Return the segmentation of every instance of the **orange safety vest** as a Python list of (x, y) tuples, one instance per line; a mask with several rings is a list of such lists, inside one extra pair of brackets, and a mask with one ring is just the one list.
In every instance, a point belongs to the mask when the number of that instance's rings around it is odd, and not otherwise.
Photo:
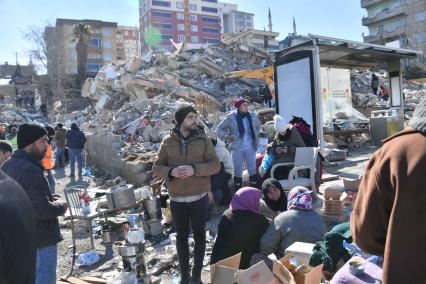
[(53, 168), (53, 164), (52, 160), (53, 154), (52, 147), (50, 144), (47, 149), (46, 155), (45, 156), (42, 160), (42, 164), (45, 170), (51, 170)]

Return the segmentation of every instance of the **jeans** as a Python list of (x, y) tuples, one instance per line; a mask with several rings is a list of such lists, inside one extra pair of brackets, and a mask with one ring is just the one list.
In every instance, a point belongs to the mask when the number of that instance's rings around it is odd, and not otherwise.
[(179, 266), (181, 277), (181, 283), (187, 283), (189, 279), (189, 248), (188, 241), (190, 226), (191, 225), (195, 243), (194, 248), (194, 264), (192, 272), (192, 279), (199, 282), (201, 279), (201, 273), (205, 253), (206, 243), (206, 227), (208, 207), (208, 196), (206, 195), (199, 200), (192, 202), (181, 202), (171, 201), (171, 208), (173, 223), (176, 230), (176, 241), (177, 253), (179, 261)]
[(231, 153), (234, 165), (234, 176), (240, 178), (242, 177), (243, 171), (243, 163), (245, 160), (247, 167), (247, 169), (250, 177), (251, 176), (256, 175), (256, 150), (252, 147), (245, 147), (240, 149), (232, 151)]
[(54, 246), (50, 246), (37, 249), (36, 262), (36, 277), (35, 284), (56, 284), (56, 277), (57, 255), (57, 245), (52, 245)]
[(52, 194), (56, 193), (55, 192), (55, 180), (54, 178), (51, 170), (47, 170), (46, 172), (47, 174), (47, 178), (50, 188)]
[(75, 170), (74, 165), (75, 167), (75, 161), (77, 161), (78, 169), (78, 173), (80, 177), (82, 174), (82, 149), (79, 149), (69, 148), (68, 153), (69, 151), (70, 163), (70, 175), (73, 176), (75, 175)]
[(65, 165), (65, 148), (57, 148), (56, 153), (55, 166), (60, 167), (64, 167)]

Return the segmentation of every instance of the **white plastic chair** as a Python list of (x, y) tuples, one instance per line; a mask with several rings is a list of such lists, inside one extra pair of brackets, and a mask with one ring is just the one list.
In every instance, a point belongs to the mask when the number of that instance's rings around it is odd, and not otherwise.
[[(315, 180), (316, 167), (316, 163), (318, 155), (318, 148), (314, 147), (297, 147), (296, 150), (295, 159), (294, 163), (277, 163), (272, 166), (271, 171), (271, 177), (275, 179), (275, 172), (278, 167), (285, 166), (292, 166), (294, 165), (293, 169), (289, 172), (288, 179), (283, 179), (279, 181), (283, 188), (286, 192), (290, 191), (293, 187), (299, 186), (310, 187), (313, 192), (314, 198), (317, 198), (317, 190)], [(309, 178), (299, 177), (299, 173), (303, 170), (310, 170)]]
[(83, 212), (83, 208), (80, 202), (79, 196), (84, 192), (84, 189), (75, 187), (71, 187), (64, 190), (70, 216), (71, 224), (72, 237), (73, 247), (76, 248), (75, 239), (75, 224), (74, 224), (76, 220), (83, 220), (88, 221), (89, 233), (91, 244), (91, 248), (93, 249), (95, 248), (94, 244), (92, 226), (92, 220), (104, 215), (106, 212), (107, 214), (109, 210), (103, 209), (97, 212), (92, 212), (86, 216)]

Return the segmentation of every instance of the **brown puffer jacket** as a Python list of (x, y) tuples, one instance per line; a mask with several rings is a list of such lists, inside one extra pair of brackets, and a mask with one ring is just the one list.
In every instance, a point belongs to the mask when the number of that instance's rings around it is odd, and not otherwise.
[[(210, 180), (210, 176), (216, 174), (220, 169), (220, 162), (216, 155), (215, 149), (211, 141), (206, 135), (204, 131), (200, 129), (189, 137), (186, 148), (177, 130), (173, 129), (169, 136), (165, 137), (159, 149), (157, 159), (153, 165), (153, 173), (157, 176), (168, 180), (168, 187), (169, 195), (173, 197), (188, 196), (196, 195), (206, 193), (211, 190)], [(183, 165), (190, 165), (194, 166), (195, 170), (194, 176), (189, 177), (185, 179), (175, 178), (169, 176), (172, 169)]]
[(397, 283), (426, 283), (426, 271), (425, 267), (426, 249), (426, 135), (414, 130), (406, 130), (386, 139), (383, 147), (376, 152), (367, 166), (359, 191), (354, 209), (351, 216), (351, 226), (352, 236), (356, 244), (366, 252), (384, 257), (383, 274), (383, 284)]

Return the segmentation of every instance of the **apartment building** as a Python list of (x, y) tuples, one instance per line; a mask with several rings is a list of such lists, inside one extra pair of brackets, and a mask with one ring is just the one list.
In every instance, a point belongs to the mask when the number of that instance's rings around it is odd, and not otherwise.
[(55, 70), (55, 72), (62, 72), (67, 75), (77, 74), (77, 55), (75, 47), (77, 40), (73, 34), (73, 30), (75, 25), (82, 23), (89, 26), (91, 33), (88, 42), (86, 70), (89, 76), (95, 75), (103, 65), (117, 59), (117, 48), (116, 43), (117, 23), (113, 22), (106, 22), (98, 20), (90, 20), (86, 19), (82, 20), (70, 19), (56, 19), (56, 27), (47, 27), (45, 30), (45, 38), (47, 46), (48, 56), (48, 71), (52, 61), (60, 62), (60, 65), (63, 70)]
[(140, 0), (139, 3), (141, 46), (142, 50), (147, 50), (149, 45), (146, 37), (147, 31), (151, 28), (158, 32), (159, 40), (158, 44), (150, 47), (158, 51), (166, 51), (170, 50), (172, 45), (170, 39), (176, 42), (199, 43), (217, 43), (220, 41), (221, 29), (221, 20), (219, 12), (219, 5), (217, 0), (183, 0), (179, 1), (175, 0), (162, 1), (158, 0)]
[(248, 30), (254, 29), (254, 14), (240, 11), (238, 11), (238, 4), (223, 3), (219, 2), (219, 13), (221, 21), (221, 33), (230, 33), (235, 34), (247, 31)]
[(117, 58), (119, 60), (127, 60), (134, 57), (140, 56), (140, 46), (139, 27), (119, 26), (117, 28), (116, 36)]
[[(426, 0), (361, 0), (361, 7), (367, 10), (367, 16), (362, 19), (362, 24), (368, 27), (369, 34), (364, 37), (364, 42), (389, 45), (393, 47), (408, 48), (420, 51), (426, 54)], [(419, 56), (416, 60), (410, 62), (406, 60), (405, 64), (409, 65), (414, 64), (423, 66), (426, 62), (426, 56)]]

